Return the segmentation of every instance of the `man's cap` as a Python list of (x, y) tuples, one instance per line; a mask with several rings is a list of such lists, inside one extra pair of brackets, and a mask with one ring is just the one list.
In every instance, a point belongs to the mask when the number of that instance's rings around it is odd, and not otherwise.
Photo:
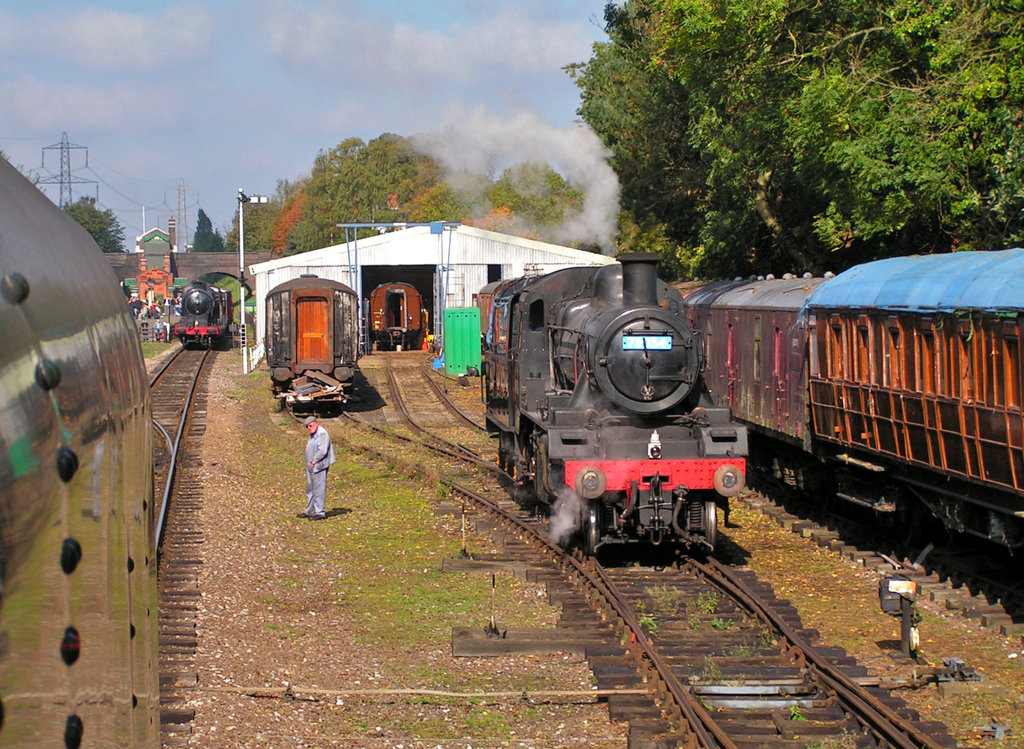
[(308, 416), (304, 421), (304, 426), (309, 426), (310, 424), (317, 423), (318, 419), (314, 416)]

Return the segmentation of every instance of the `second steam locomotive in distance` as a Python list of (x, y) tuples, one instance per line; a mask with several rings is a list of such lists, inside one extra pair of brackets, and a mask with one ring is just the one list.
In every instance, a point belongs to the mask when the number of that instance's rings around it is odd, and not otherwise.
[(200, 281), (192, 281), (182, 293), (182, 315), (172, 328), (173, 335), (179, 339), (183, 345), (194, 345), (210, 348), (225, 349), (230, 346), (230, 338), (234, 328), (233, 317), (234, 312), (232, 298), (230, 292)]
[(717, 504), (739, 493), (745, 485), (746, 428), (731, 419), (730, 409), (714, 405), (703, 382), (703, 350), (683, 315), (679, 293), (656, 278), (657, 255), (623, 255), (621, 264), (563, 269), (547, 275), (500, 282), (480, 297), (489, 308), (484, 357), (487, 428), (498, 437), (501, 466), (534, 489), (538, 501), (553, 506), (553, 532), (564, 522), (575, 533), (589, 554), (604, 545), (638, 540), (683, 542), (714, 549), (717, 537)]

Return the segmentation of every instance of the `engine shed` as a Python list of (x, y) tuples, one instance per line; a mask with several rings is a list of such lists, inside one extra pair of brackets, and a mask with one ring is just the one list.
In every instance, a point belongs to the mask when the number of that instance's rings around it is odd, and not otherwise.
[[(608, 265), (615, 262), (614, 257), (462, 225), (439, 223), (402, 229), (248, 266), (247, 271), (255, 285), (256, 309), (263, 310), (267, 295), (275, 286), (308, 274), (344, 283), (357, 291), (364, 321), (371, 315), (368, 305), (372, 292), (382, 284), (396, 282), (411, 285), (421, 295), (430, 330), (436, 338), (442, 338), (444, 309), (475, 306), (478, 291), (489, 282), (528, 275), (540, 275), (567, 267)], [(265, 321), (256, 314), (256, 341), (265, 340)]]

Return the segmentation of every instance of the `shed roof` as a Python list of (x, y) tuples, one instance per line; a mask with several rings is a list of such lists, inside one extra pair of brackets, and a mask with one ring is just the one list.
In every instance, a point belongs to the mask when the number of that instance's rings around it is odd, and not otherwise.
[(443, 235), (432, 235), (431, 227), (423, 226), (404, 229), (346, 243), (341, 243), (313, 251), (276, 259), (250, 266), (251, 271), (256, 274), (294, 266), (313, 267), (327, 265), (354, 265), (354, 252), (359, 251), (359, 265), (401, 265), (434, 264), (439, 261), (438, 253), (444, 253), (444, 263), (545, 263), (557, 265), (602, 265), (614, 263), (613, 257), (501, 233), (461, 225)]
[(999, 251), (978, 251), (884, 259), (856, 266), (840, 274), (817, 290), (807, 302), (810, 307), (847, 307), (929, 311), (944, 309), (970, 309), (1007, 310), (1024, 308), (1024, 250), (1017, 248)]

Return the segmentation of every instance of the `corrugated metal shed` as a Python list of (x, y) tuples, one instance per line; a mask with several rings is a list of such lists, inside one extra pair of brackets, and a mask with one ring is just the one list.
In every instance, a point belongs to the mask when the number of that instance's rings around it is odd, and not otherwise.
[[(400, 266), (432, 266), (448, 269), (441, 276), (446, 283), (444, 308), (473, 306), (473, 295), (488, 282), (488, 266), (500, 265), (500, 278), (513, 278), (528, 274), (541, 274), (567, 267), (614, 264), (615, 258), (561, 246), (461, 225), (438, 233), (432, 233), (432, 227), (422, 226), (397, 231), (249, 266), (247, 271), (255, 282), (257, 340), (263, 341), (265, 332), (263, 311), (267, 293), (278, 284), (309, 274), (338, 281), (358, 290), (360, 278), (354, 271), (354, 267), (391, 266), (396, 268), (396, 280), (400, 280)], [(366, 298), (373, 289), (361, 289), (362, 296)]]
[(893, 258), (862, 264), (840, 274), (817, 290), (807, 302), (810, 307), (842, 308), (847, 307), (926, 311), (944, 309), (1021, 310), (1024, 306), (1024, 250), (1018, 248), (1000, 251), (972, 252)]

